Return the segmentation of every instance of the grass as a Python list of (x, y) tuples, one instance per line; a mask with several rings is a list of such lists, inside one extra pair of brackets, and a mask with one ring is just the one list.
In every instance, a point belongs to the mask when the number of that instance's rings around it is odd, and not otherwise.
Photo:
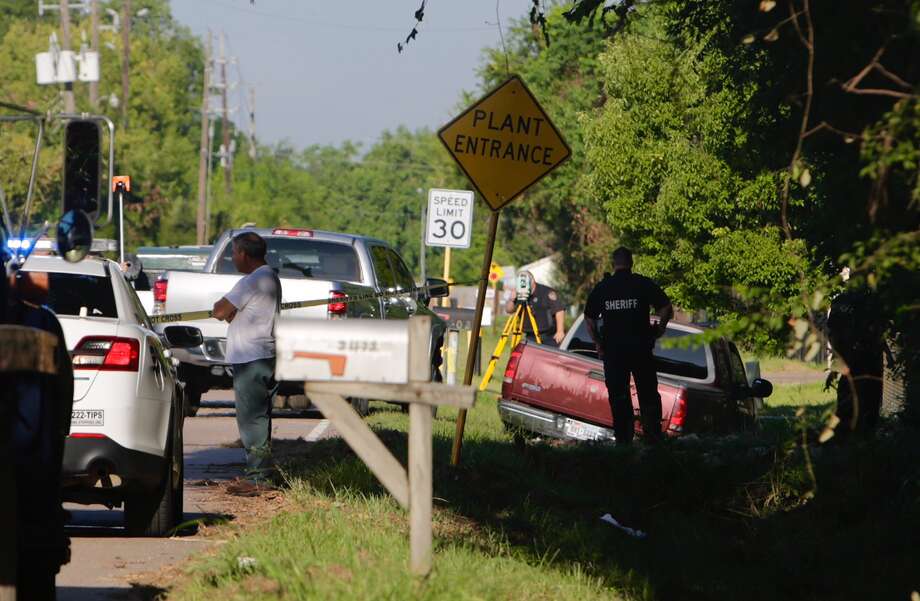
[(766, 401), (768, 408), (778, 409), (783, 407), (816, 406), (832, 404), (836, 398), (836, 391), (832, 388), (824, 391), (824, 382), (815, 382), (806, 384), (797, 384), (776, 386), (772, 395)]
[[(468, 418), (461, 466), (448, 467), (456, 411), (441, 409), (434, 427), (435, 569), (426, 580), (407, 576), (407, 516), (341, 440), (281, 441), (275, 449), (285, 468), (289, 509), (255, 528), (224, 525), (229, 541), (213, 555), (197, 560), (169, 598), (182, 601), (219, 599), (544, 599), (548, 600), (623, 599), (659, 600), (906, 599), (920, 587), (920, 551), (915, 538), (920, 529), (920, 432), (888, 428), (875, 438), (846, 445), (802, 443), (816, 438), (807, 426), (820, 421), (830, 406), (819, 384), (777, 388), (766, 413), (778, 419), (760, 435), (672, 440), (661, 449), (513, 442), (498, 420), (494, 394), (484, 392)], [(405, 462), (407, 416), (391, 405), (373, 403), (369, 423), (398, 458)], [(648, 539), (636, 540), (598, 520), (607, 511), (627, 525), (648, 531)], [(493, 349), (495, 337), (486, 340), (484, 356)]]
[(765, 356), (760, 357), (746, 354), (742, 354), (743, 361), (750, 361), (757, 360), (760, 364), (761, 373), (805, 372), (820, 372), (824, 370), (824, 366), (813, 362), (807, 362), (796, 359), (790, 359), (785, 357)]

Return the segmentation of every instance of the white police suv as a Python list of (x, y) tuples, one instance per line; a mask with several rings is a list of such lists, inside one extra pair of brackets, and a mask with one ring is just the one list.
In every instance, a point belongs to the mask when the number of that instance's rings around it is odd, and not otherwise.
[(153, 330), (142, 305), (115, 262), (92, 256), (78, 263), (69, 263), (56, 256), (30, 256), (22, 270), (47, 290), (47, 303), (60, 320), (72, 359), (74, 374), (74, 392), (71, 431), (66, 443), (63, 464), (63, 499), (79, 503), (124, 507), (125, 527), (133, 535), (164, 536), (182, 520), (183, 498), (183, 398), (167, 346), (193, 346), (201, 343), (200, 333), (194, 327), (167, 332), (168, 344)]

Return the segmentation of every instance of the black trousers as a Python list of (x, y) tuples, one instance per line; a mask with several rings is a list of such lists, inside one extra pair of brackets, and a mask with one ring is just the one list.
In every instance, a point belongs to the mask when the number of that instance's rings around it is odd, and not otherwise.
[(617, 443), (630, 443), (634, 436), (634, 416), (629, 384), (631, 374), (636, 386), (644, 435), (646, 439), (658, 441), (662, 438), (661, 426), (662, 412), (653, 352), (653, 342), (648, 343), (617, 345), (609, 345), (604, 352), (605, 379), (612, 411), (614, 431)]

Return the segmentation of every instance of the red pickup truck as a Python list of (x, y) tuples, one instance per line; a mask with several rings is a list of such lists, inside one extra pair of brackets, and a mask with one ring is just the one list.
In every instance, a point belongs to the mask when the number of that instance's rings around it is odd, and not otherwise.
[[(579, 317), (558, 349), (524, 341), (513, 350), (504, 375), (499, 407), (501, 419), (509, 429), (557, 438), (583, 440), (614, 440), (612, 415), (605, 384), (603, 363), (599, 360), (583, 319)], [(749, 384), (740, 354), (733, 343), (723, 338), (705, 344), (673, 346), (666, 342), (704, 332), (699, 327), (672, 323), (656, 344), (655, 351), (662, 407), (662, 430), (669, 436), (705, 431), (726, 432), (753, 428), (764, 397), (773, 393), (770, 382), (758, 378)], [(635, 414), (639, 412), (634, 384), (631, 389)], [(636, 420), (636, 431), (641, 431), (640, 421)]]

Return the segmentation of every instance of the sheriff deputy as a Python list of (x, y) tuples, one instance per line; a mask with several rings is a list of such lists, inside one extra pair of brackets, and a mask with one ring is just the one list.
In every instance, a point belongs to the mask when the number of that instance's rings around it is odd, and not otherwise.
[[(656, 339), (664, 334), (668, 322), (673, 316), (673, 309), (667, 294), (651, 279), (632, 272), (633, 258), (631, 251), (625, 247), (618, 247), (612, 254), (614, 273), (598, 283), (588, 297), (584, 313), (590, 334), (604, 363), (605, 379), (612, 411), (614, 430), (617, 444), (630, 444), (634, 434), (634, 417), (629, 385), (630, 373), (635, 381), (642, 421), (644, 438), (650, 442), (657, 442), (662, 438), (661, 423), (662, 411), (653, 351)], [(659, 318), (655, 326), (650, 323), (650, 307), (654, 307)], [(598, 320), (603, 320), (603, 325), (599, 328)]]

